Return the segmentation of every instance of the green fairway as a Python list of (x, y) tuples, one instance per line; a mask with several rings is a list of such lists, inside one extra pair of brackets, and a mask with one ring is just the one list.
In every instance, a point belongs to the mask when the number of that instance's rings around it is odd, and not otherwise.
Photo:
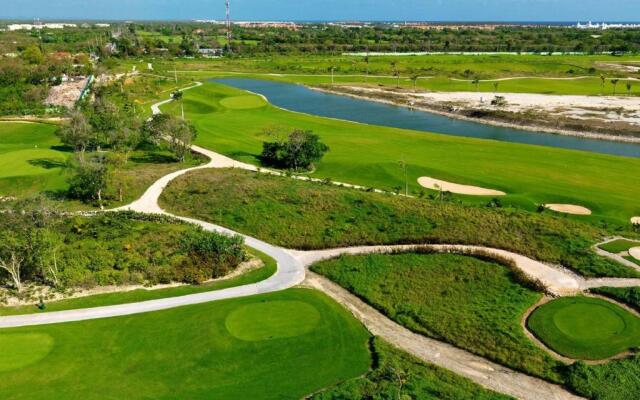
[[(529, 93), (591, 95), (613, 94), (613, 87), (609, 80), (616, 77), (621, 79), (618, 94), (627, 94), (624, 84), (628, 73), (601, 69), (602, 63), (613, 64), (639, 60), (637, 56), (583, 55), (470, 55), (440, 55), (371, 56), (367, 64), (364, 56), (274, 55), (267, 58), (239, 58), (212, 60), (179, 60), (177, 68), (201, 76), (228, 71), (241, 72), (247, 76), (314, 85), (332, 83), (330, 68), (334, 68), (334, 83), (358, 83), (396, 85), (397, 81), (393, 76), (395, 68), (401, 76), (400, 85), (407, 87), (414, 86), (410, 76), (418, 76), (417, 86), (428, 90), (449, 91), (475, 91), (477, 87), (470, 82), (477, 77), (482, 81), (477, 89), (484, 92), (496, 91), (491, 80), (509, 78), (499, 82), (499, 91)], [(175, 63), (158, 62), (156, 68), (159, 72), (173, 70)], [(632, 85), (631, 95), (640, 95), (640, 86), (634, 81), (629, 81)], [(604, 88), (600, 79), (600, 73), (606, 77)]]
[(560, 365), (526, 338), (519, 321), (525, 311), (541, 297), (540, 293), (523, 286), (509, 268), (497, 263), (463, 255), (406, 253), (391, 255), (346, 256), (333, 260), (325, 261), (312, 266), (312, 270), (326, 276), (364, 300), (393, 320), (414, 331), (449, 343), (507, 366), (552, 380), (559, 380), (556, 369)]
[(610, 302), (597, 298), (581, 297), (559, 298), (542, 306), (533, 312), (527, 323), (532, 332), (543, 342), (559, 354), (578, 359), (593, 360), (599, 360), (619, 354), (636, 347), (640, 346), (640, 319), (622, 308)]
[(31, 123), (20, 123), (0, 122), (0, 197), (15, 197), (47, 190), (57, 190), (67, 186), (62, 171), (70, 154), (61, 145), (60, 141), (54, 134), (57, 128), (55, 125)]
[[(0, 359), (0, 397), (7, 399), (104, 399), (106, 394), (113, 399), (297, 399), (323, 388), (365, 373), (371, 364), (367, 348), (368, 332), (342, 308), (320, 293), (305, 289), (293, 289), (278, 293), (211, 303), (125, 317), (0, 331), (0, 350), (4, 356)], [(236, 327), (242, 327), (241, 335), (250, 336), (251, 340), (237, 339)], [(258, 321), (272, 320), (262, 327)], [(228, 320), (233, 320), (231, 332), (228, 328)], [(299, 319), (304, 329), (296, 323)]]
[[(423, 175), (452, 182), (492, 188), (509, 193), (502, 202), (534, 211), (539, 203), (565, 203), (582, 205), (594, 211), (592, 217), (579, 217), (596, 221), (604, 218), (627, 226), (631, 216), (640, 214), (640, 187), (628, 184), (630, 178), (640, 173), (640, 159), (627, 158), (561, 149), (458, 137), (359, 124), (288, 112), (269, 105), (260, 108), (242, 109), (235, 108), (238, 101), (227, 99), (242, 96), (244, 104), (247, 92), (208, 82), (202, 87), (185, 92), (185, 108), (187, 116), (198, 128), (198, 144), (242, 161), (258, 164), (263, 141), (272, 140), (265, 132), (275, 127), (286, 129), (311, 129), (332, 149), (317, 166), (314, 176), (389, 190), (404, 185), (403, 171), (398, 165), (399, 160), (406, 160), (409, 186), (412, 191), (422, 191), (416, 180)], [(165, 111), (180, 112), (178, 103), (165, 106)], [(487, 199), (466, 198), (464, 200), (485, 203)], [(231, 101), (232, 109), (224, 105)]]
[(632, 248), (640, 245), (640, 241), (633, 241), (625, 239), (620, 239), (608, 243), (599, 245), (599, 248), (608, 252), (616, 254), (619, 253), (624, 252)]

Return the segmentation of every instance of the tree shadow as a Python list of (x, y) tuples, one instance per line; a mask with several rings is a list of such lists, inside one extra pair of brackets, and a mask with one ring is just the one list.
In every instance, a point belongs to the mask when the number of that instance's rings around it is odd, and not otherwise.
[(47, 169), (64, 168), (67, 164), (63, 161), (52, 159), (48, 159), (44, 158), (42, 159), (38, 159), (30, 160), (26, 161), (31, 165), (42, 168)]
[(178, 161), (173, 155), (164, 153), (150, 152), (152, 153), (146, 153), (142, 155), (135, 156), (130, 158), (131, 161), (140, 164), (165, 164), (174, 163)]

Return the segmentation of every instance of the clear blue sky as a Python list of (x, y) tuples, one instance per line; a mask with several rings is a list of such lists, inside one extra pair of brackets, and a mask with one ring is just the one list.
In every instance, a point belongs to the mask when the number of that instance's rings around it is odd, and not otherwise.
[[(640, 20), (640, 0), (426, 0), (231, 0), (233, 18), (237, 20), (427, 20), (472, 21), (563, 21), (594, 20), (621, 21)], [(83, 19), (169, 19), (174, 20), (197, 19), (221, 19), (224, 15), (224, 0), (0, 0), (0, 18)]]

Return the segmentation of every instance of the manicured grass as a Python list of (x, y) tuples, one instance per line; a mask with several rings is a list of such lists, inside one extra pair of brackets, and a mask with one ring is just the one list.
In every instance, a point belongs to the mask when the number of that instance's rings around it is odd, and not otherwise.
[(555, 351), (561, 354), (575, 359), (596, 360), (607, 358), (640, 346), (640, 319), (622, 308), (610, 302), (598, 298), (580, 297), (570, 297), (555, 300), (542, 306), (533, 312), (528, 320), (527, 325), (538, 338)]
[(276, 272), (277, 266), (275, 260), (255, 250), (248, 250), (248, 252), (259, 258), (264, 262), (264, 266), (246, 273), (235, 278), (198, 285), (189, 285), (162, 289), (146, 290), (142, 289), (124, 292), (108, 293), (68, 299), (51, 302), (46, 302), (46, 310), (40, 310), (35, 303), (31, 305), (4, 307), (0, 307), (0, 316), (29, 314), (60, 311), (74, 309), (89, 308), (131, 303), (201, 293), (260, 282), (270, 277)]
[(48, 190), (58, 190), (66, 187), (65, 176), (61, 173), (70, 154), (61, 144), (55, 133), (57, 126), (46, 124), (0, 122), (0, 196), (13, 197), (27, 195)]
[[(314, 176), (388, 190), (405, 184), (404, 174), (397, 161), (406, 160), (409, 186), (412, 192), (424, 191), (416, 182), (419, 177), (428, 176), (453, 182), (497, 189), (509, 194), (502, 199), (503, 204), (535, 210), (538, 204), (553, 203), (580, 204), (594, 211), (592, 217), (566, 217), (598, 221), (604, 219), (628, 227), (630, 217), (640, 213), (636, 199), (640, 197), (640, 187), (628, 184), (630, 177), (640, 173), (640, 159), (627, 158), (553, 148), (459, 137), (359, 124), (317, 117), (285, 111), (269, 105), (246, 110), (227, 108), (223, 104), (229, 97), (246, 96), (246, 92), (212, 83), (207, 83), (201, 87), (185, 93), (185, 108), (187, 116), (199, 129), (198, 144), (237, 159), (258, 165), (263, 142), (271, 139), (265, 132), (274, 127), (285, 129), (311, 129), (332, 149), (317, 166)], [(164, 111), (178, 112), (178, 104), (168, 104)], [(464, 197), (465, 201), (486, 203), (487, 199)]]
[(633, 241), (625, 239), (621, 239), (597, 246), (601, 249), (606, 251), (610, 253), (614, 253), (615, 254), (627, 251), (632, 248), (640, 245), (640, 241)]
[[(359, 399), (392, 399), (401, 398), (422, 400), (433, 399), (467, 400), (509, 399), (509, 397), (485, 389), (467, 379), (454, 374), (444, 369), (423, 362), (393, 347), (380, 339), (375, 338), (372, 343), (372, 348), (376, 362), (373, 369), (363, 377), (351, 380), (312, 396), (312, 400)], [(404, 380), (401, 384), (398, 380), (398, 376)]]
[[(393, 76), (392, 61), (402, 76), (401, 85), (408, 86), (413, 84), (408, 78), (415, 74), (423, 77), (418, 82), (419, 86), (427, 89), (447, 91), (473, 91), (476, 87), (468, 82), (455, 81), (450, 78), (471, 80), (477, 77), (483, 80), (512, 77), (535, 77), (500, 82), (499, 90), (518, 92), (599, 95), (602, 90), (599, 74), (603, 73), (607, 78), (604, 89), (606, 94), (611, 94), (613, 88), (609, 78), (618, 77), (624, 81), (625, 73), (612, 71), (602, 71), (598, 63), (621, 63), (638, 59), (633, 56), (618, 57), (603, 55), (582, 56), (572, 55), (451, 55), (408, 56), (379, 56), (369, 57), (369, 65), (365, 62), (364, 57), (352, 56), (305, 55), (295, 56), (272, 55), (268, 57), (243, 58), (212, 60), (178, 60), (179, 70), (202, 71), (229, 71), (259, 74), (264, 73), (263, 78), (309, 84), (330, 83), (330, 67), (335, 67), (335, 81), (341, 83), (397, 84)], [(158, 62), (157, 71), (172, 71), (175, 64)], [(494, 92), (493, 82), (480, 84), (480, 91)], [(539, 77), (568, 78), (590, 76), (584, 79), (568, 80), (543, 80)], [(618, 84), (618, 93), (626, 93), (624, 86)], [(637, 95), (640, 90), (635, 83), (632, 93)], [(368, 69), (370, 76), (365, 78)], [(381, 75), (389, 78), (377, 78)]]
[(522, 286), (507, 266), (469, 256), (446, 254), (409, 254), (348, 256), (315, 264), (312, 269), (344, 287), (395, 321), (414, 331), (454, 345), (513, 368), (556, 381), (560, 379), (554, 368), (560, 365), (527, 338), (520, 324), (523, 313), (540, 299), (541, 294)]
[(328, 248), (346, 246), (409, 243), (472, 244), (505, 249), (543, 261), (571, 268), (587, 276), (639, 276), (636, 271), (606, 258), (597, 256), (591, 247), (609, 233), (586, 223), (546, 214), (534, 214), (519, 210), (469, 206), (456, 203), (372, 193), (237, 170), (202, 170), (178, 178), (167, 187), (160, 199), (162, 207), (176, 214), (213, 222), (285, 247), (308, 249)]
[[(15, 399), (103, 399), (106, 395), (111, 398), (144, 399), (294, 399), (365, 373), (370, 366), (370, 356), (367, 350), (368, 333), (356, 320), (337, 304), (318, 292), (305, 289), (293, 289), (277, 293), (211, 303), (131, 316), (55, 325), (4, 330), (0, 331), (0, 344), (3, 356), (0, 362), (0, 398)], [(320, 318), (311, 330), (300, 332), (293, 323), (265, 328), (252, 323), (264, 307), (272, 307), (271, 312), (288, 311), (291, 322), (308, 318), (302, 311), (312, 308)], [(247, 307), (252, 309), (241, 317), (249, 335), (252, 329), (262, 330), (264, 336), (256, 341), (241, 340), (230, 333), (226, 325), (231, 315)], [(305, 307), (291, 307), (292, 302)]]

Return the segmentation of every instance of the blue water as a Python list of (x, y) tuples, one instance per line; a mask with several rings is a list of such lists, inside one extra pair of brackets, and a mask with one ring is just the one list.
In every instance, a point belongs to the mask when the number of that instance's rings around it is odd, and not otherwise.
[(599, 153), (632, 157), (640, 157), (640, 144), (590, 139), (500, 127), (449, 118), (437, 114), (342, 96), (317, 92), (301, 85), (264, 80), (237, 78), (221, 78), (213, 81), (264, 95), (272, 104), (285, 109), (326, 117), (336, 118), (369, 124), (431, 132), (442, 134), (495, 140), (587, 151)]

